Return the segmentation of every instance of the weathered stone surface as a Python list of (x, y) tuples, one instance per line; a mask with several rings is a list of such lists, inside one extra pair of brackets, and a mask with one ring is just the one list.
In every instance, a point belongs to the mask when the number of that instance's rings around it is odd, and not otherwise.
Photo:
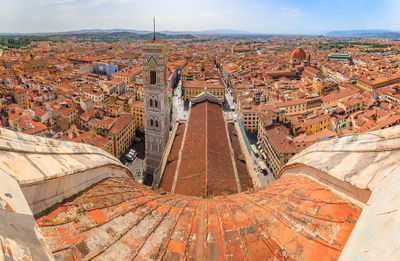
[[(62, 142), (35, 137), (0, 129), (0, 260), (30, 258), (34, 260), (53, 260), (50, 251), (59, 258), (61, 253), (74, 258), (83, 259), (97, 256), (104, 259), (139, 258), (150, 260), (164, 259), (169, 260), (181, 257), (197, 259), (227, 259), (238, 255), (240, 259), (261, 260), (274, 257), (310, 260), (335, 259), (341, 255), (340, 260), (400, 260), (399, 235), (400, 177), (399, 153), (400, 147), (400, 126), (376, 132), (343, 137), (322, 142), (310, 147), (292, 159), (280, 172), (280, 178), (255, 192), (222, 196), (208, 200), (192, 197), (154, 192), (132, 180), (131, 173), (114, 158), (101, 150), (88, 145)], [(30, 212), (38, 213), (67, 198), (65, 203), (37, 216), (41, 233)], [(358, 207), (348, 201), (361, 201)], [(47, 245), (43, 243), (42, 232), (45, 236)]]
[(7, 174), (0, 170), (0, 260), (36, 260), (40, 261), (45, 260), (54, 260), (53, 256), (44, 239), (21, 190), (17, 182)]
[(63, 200), (76, 194), (90, 186), (108, 177), (131, 177), (132, 175), (128, 169), (120, 163), (118, 159), (98, 148), (93, 146), (79, 143), (67, 142), (28, 135), (1, 128), (0, 129), (0, 169), (15, 179), (19, 183), (27, 201), (34, 215), (40, 212)]
[(280, 176), (290, 173), (309, 175), (310, 171), (305, 170), (304, 166), (322, 172), (327, 176), (334, 177), (338, 185), (340, 181), (350, 184), (354, 187), (343, 192), (350, 198), (362, 190), (370, 191), (370, 197), (367, 201), (352, 233), (341, 255), (339, 260), (400, 260), (400, 234), (395, 231), (400, 231), (400, 166), (399, 162), (400, 156), (400, 126), (394, 127), (370, 133), (356, 134), (317, 143), (292, 158), (280, 172)]

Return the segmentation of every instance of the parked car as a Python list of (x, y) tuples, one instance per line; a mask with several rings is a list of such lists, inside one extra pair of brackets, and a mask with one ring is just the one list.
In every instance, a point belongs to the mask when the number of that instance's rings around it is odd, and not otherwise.
[(127, 154), (126, 156), (125, 154), (125, 159), (129, 161), (133, 161), (134, 159), (133, 155)]

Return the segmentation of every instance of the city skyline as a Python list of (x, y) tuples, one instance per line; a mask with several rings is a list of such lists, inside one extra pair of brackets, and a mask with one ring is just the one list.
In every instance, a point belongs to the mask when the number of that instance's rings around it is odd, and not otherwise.
[(120, 29), (152, 30), (152, 22), (151, 17), (156, 16), (157, 20), (157, 31), (196, 31), (222, 29), (245, 31), (250, 33), (271, 34), (322, 34), (330, 31), (343, 30), (356, 30), (383, 29), (393, 31), (400, 31), (400, 27), (396, 22), (396, 16), (400, 11), (400, 2), (395, 0), (368, 1), (356, 0), (351, 2), (342, 0), (313, 1), (296, 1), (290, 0), (278, 1), (274, 0), (264, 1), (257, 0), (247, 1), (214, 1), (206, 0), (199, 4), (194, 1), (150, 1), (146, 2), (134, 0), (86, 0), (82, 1), (72, 0), (43, 0), (31, 1), (21, 0), (13, 2), (0, 0), (4, 15), (0, 18), (0, 33), (25, 33), (58, 32), (87, 29)]
[(183, 1), (95, 0), (0, 0), (0, 116), (0, 260), (144, 260), (148, 261), (195, 260), (400, 260), (400, 237), (398, 233), (400, 205), (400, 105), (400, 32), (396, 18), (400, 11), (400, 0), (280, 0)]

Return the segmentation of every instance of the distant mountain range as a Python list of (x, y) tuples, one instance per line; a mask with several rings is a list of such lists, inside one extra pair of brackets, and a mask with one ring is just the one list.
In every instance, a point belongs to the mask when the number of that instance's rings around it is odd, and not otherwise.
[(396, 32), (387, 30), (374, 29), (372, 30), (357, 30), (339, 31), (335, 31), (329, 32), (324, 35), (328, 36), (347, 37), (360, 37), (371, 38), (369, 37), (375, 38), (373, 37), (382, 38), (400, 38), (400, 32)]
[[(251, 34), (251, 33), (244, 31), (225, 29), (218, 29), (214, 30), (192, 31), (168, 31), (170, 30), (156, 31), (161, 34), (172, 35), (227, 35), (247, 35)], [(124, 32), (128, 32), (140, 34), (145, 34), (152, 33), (152, 31), (135, 30), (131, 29), (83, 29), (85, 30), (80, 30), (65, 32), (66, 33), (74, 34), (87, 33), (107, 33)]]
[[(77, 30), (61, 32), (54, 32), (32, 33), (0, 33), (0, 35), (40, 35), (71, 34), (83, 34), (104, 33), (119, 33), (126, 32), (138, 34), (149, 34), (153, 31), (138, 30), (128, 29), (83, 29), (81, 30)], [(236, 30), (224, 29), (217, 29), (215, 30), (191, 31), (171, 31), (167, 30), (161, 31), (157, 31), (157, 33), (168, 35), (248, 35), (255, 34), (249, 32)]]
[[(213, 30), (191, 31), (173, 31), (165, 30), (156, 32), (166, 38), (180, 38), (183, 36), (202, 36), (206, 35), (227, 36), (254, 36), (277, 35), (289, 35), (287, 34), (272, 34), (254, 33), (245, 31), (226, 29), (217, 29)], [(152, 31), (128, 29), (83, 29), (81, 30), (77, 30), (61, 32), (25, 33), (0, 33), (0, 35), (35, 35), (39, 36), (48, 35), (62, 35), (97, 34), (107, 34), (130, 33), (139, 35), (137, 38), (142, 38), (140, 35), (148, 35), (152, 34)], [(325, 36), (348, 37), (362, 37), (366, 38), (370, 37), (389, 38), (400, 38), (400, 32), (391, 31), (389, 30), (374, 29), (370, 30), (353, 30), (333, 31), (321, 34)], [(313, 35), (311, 34), (303, 34), (299, 33), (296, 35)], [(289, 34), (293, 36), (297, 34)]]
[[(81, 30), (77, 31), (54, 33), (26, 34), (0, 34), (0, 45), (10, 48), (25, 48), (33, 41), (42, 41), (63, 42), (72, 37), (79, 41), (102, 41), (110, 43), (117, 42), (123, 40), (148, 40), (153, 38), (153, 33), (149, 32), (138, 33), (132, 32), (126, 32), (126, 30), (116, 30), (118, 31), (110, 30)], [(192, 40), (196, 38), (195, 36), (188, 34), (168, 35), (157, 32), (156, 35), (157, 39), (181, 39)]]
[(236, 30), (226, 29), (215, 29), (217, 30), (213, 30), (193, 31), (162, 31), (159, 33), (163, 33), (169, 35), (192, 34), (190, 35), (246, 35), (255, 34), (245, 31)]

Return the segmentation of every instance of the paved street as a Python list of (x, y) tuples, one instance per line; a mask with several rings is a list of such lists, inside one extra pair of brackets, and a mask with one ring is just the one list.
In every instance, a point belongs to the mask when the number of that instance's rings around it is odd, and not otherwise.
[(136, 158), (134, 161), (130, 162), (127, 163), (128, 168), (131, 170), (134, 175), (134, 179), (139, 182), (142, 183), (143, 183), (143, 177), (144, 163), (144, 159)]
[(171, 123), (173, 124), (176, 120), (181, 119), (187, 119), (188, 115), (188, 111), (189, 110), (185, 109), (184, 102), (182, 95), (182, 82), (180, 81), (176, 89), (174, 90), (172, 104), (172, 119)]
[(136, 158), (131, 162), (125, 160), (123, 156), (121, 160), (125, 166), (127, 166), (131, 171), (134, 175), (134, 179), (142, 184), (143, 180), (143, 172), (145, 165), (144, 167), (145, 151), (145, 142), (144, 135), (142, 134), (137, 134), (137, 136), (141, 139), (138, 143), (134, 142), (131, 146), (123, 155), (125, 155), (129, 152), (130, 149), (133, 149), (138, 153)]
[(233, 120), (237, 118), (238, 116), (237, 112), (235, 111), (236, 109), (236, 105), (233, 100), (233, 98), (230, 91), (226, 87), (225, 92), (225, 97), (226, 101), (223, 108), (224, 109), (224, 113), (225, 119), (229, 120)]
[(266, 170), (262, 170), (259, 166), (259, 162), (264, 161), (261, 157), (261, 156), (258, 157), (251, 151), (250, 155), (252, 159), (254, 165), (257, 171), (257, 176), (261, 185), (261, 186), (266, 184), (274, 180), (274, 179), (273, 175), (268, 167), (267, 168)]
[(226, 88), (225, 91), (225, 97), (227, 104), (230, 107), (228, 108), (232, 108), (236, 109), (236, 104), (235, 104), (233, 96), (232, 97), (231, 92), (230, 90)]
[[(225, 120), (226, 119), (229, 120), (233, 120), (237, 119), (238, 115), (237, 110), (238, 112), (237, 107), (233, 97), (231, 91), (227, 86), (223, 80), (222, 82), (224, 83), (225, 87), (225, 103), (223, 107)], [(222, 79), (222, 74), (221, 77)]]
[[(260, 167), (259, 163), (261, 162), (265, 162), (261, 155), (256, 156), (252, 150), (250, 154), (253, 164), (257, 171), (257, 176), (261, 185), (264, 185), (274, 180), (276, 180), (275, 179), (272, 173), (268, 167), (267, 168), (266, 170), (262, 170)], [(257, 137), (256, 133), (249, 133), (247, 134), (250, 144), (255, 145), (256, 145), (257, 141)]]

